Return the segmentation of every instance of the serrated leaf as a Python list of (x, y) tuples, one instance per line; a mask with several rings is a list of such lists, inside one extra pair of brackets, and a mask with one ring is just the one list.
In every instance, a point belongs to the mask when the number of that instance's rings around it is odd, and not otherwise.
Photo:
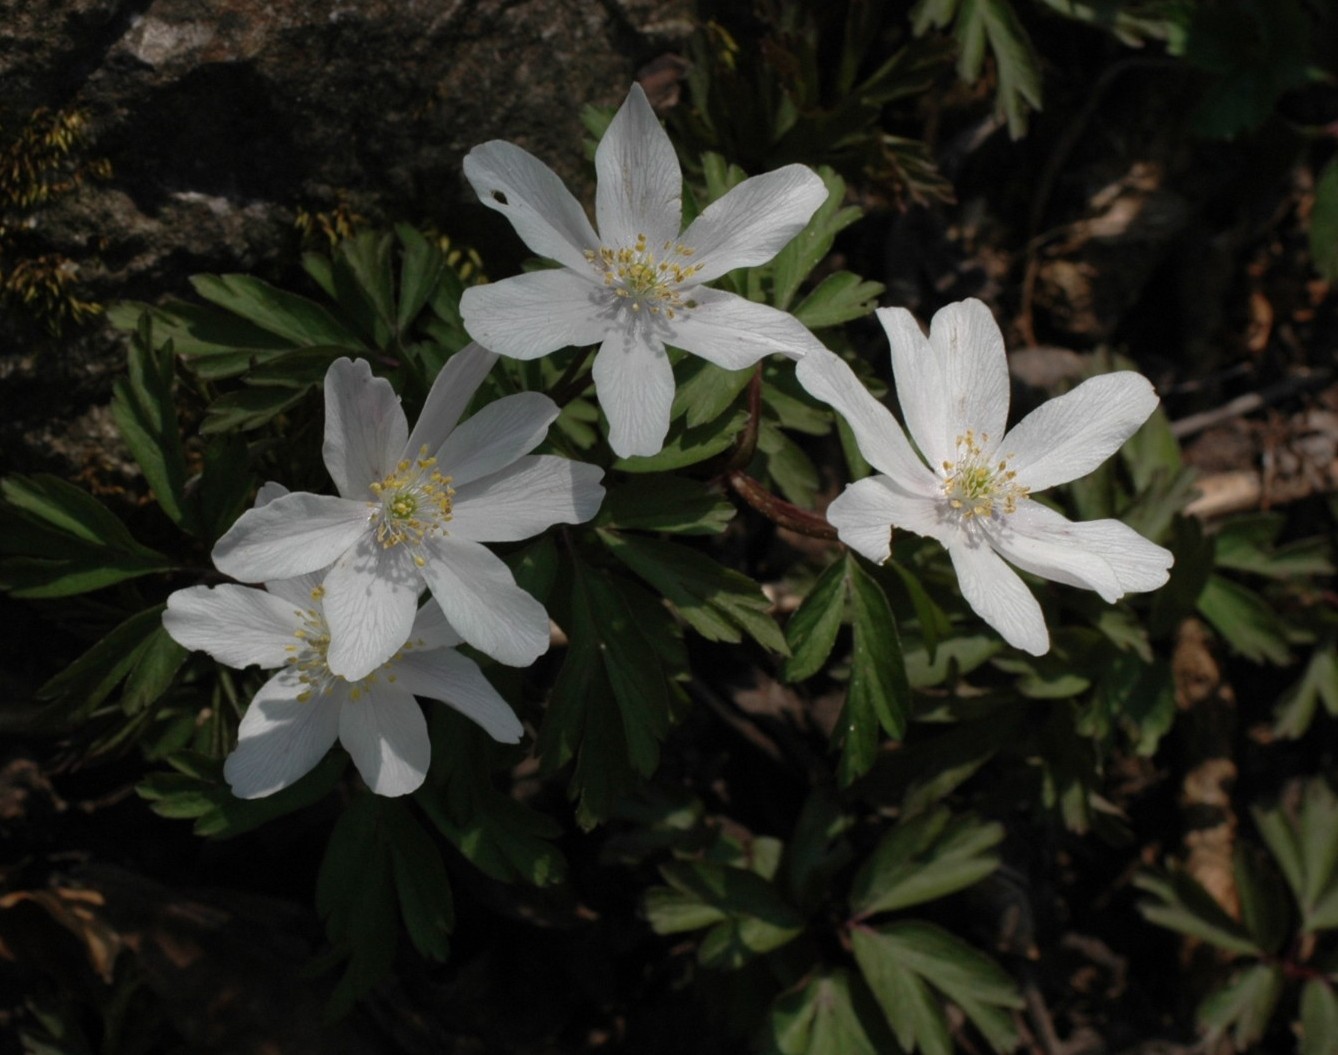
[(786, 624), (786, 637), (791, 653), (782, 670), (784, 679), (791, 682), (805, 680), (822, 668), (834, 645), (845, 613), (846, 569), (844, 560), (837, 560), (827, 568), (813, 585), (802, 603)]
[(1262, 964), (1255, 964), (1238, 971), (1228, 983), (1210, 995), (1200, 1004), (1197, 1015), (1200, 1025), (1206, 1029), (1211, 1037), (1219, 1037), (1230, 1029), (1237, 1050), (1246, 1050), (1262, 1037), (1283, 990), (1284, 978), (1280, 967)]
[(829, 194), (801, 231), (774, 257), (771, 265), (773, 277), (773, 304), (781, 310), (788, 310), (801, 284), (830, 251), (836, 235), (861, 217), (861, 210), (852, 206), (845, 206), (845, 182), (833, 169), (820, 165), (817, 171)]
[(673, 425), (663, 448), (656, 455), (619, 458), (612, 467), (623, 472), (635, 473), (668, 472), (704, 461), (728, 449), (738, 434), (746, 425), (748, 416), (746, 411), (738, 411), (726, 421), (712, 421), (694, 428), (683, 428), (678, 422)]
[(74, 706), (73, 715), (85, 714), (97, 707), (135, 667), (161, 630), (161, 617), (166, 605), (160, 604), (137, 613), (125, 620), (60, 673), (51, 678), (36, 691), (36, 698), (45, 701), (69, 700)]
[(839, 325), (870, 314), (877, 305), (878, 298), (885, 289), (884, 284), (865, 280), (852, 272), (840, 271), (829, 275), (799, 303), (792, 314), (811, 331)]
[(1227, 641), (1236, 652), (1256, 663), (1270, 662), (1278, 666), (1289, 666), (1291, 656), (1287, 641), (1282, 631), (1280, 618), (1260, 595), (1233, 581), (1218, 575), (1210, 575), (1196, 604), (1199, 612)]
[(657, 475), (620, 480), (609, 488), (595, 524), (612, 528), (694, 535), (715, 535), (720, 533), (735, 516), (735, 507), (717, 492), (701, 482), (671, 475)]
[(136, 332), (142, 318), (147, 315), (159, 340), (172, 342), (175, 353), (190, 361), (192, 370), (203, 378), (214, 379), (242, 374), (253, 365), (292, 347), (293, 342), (249, 322), (228, 311), (210, 306), (173, 301), (161, 307), (134, 302), (124, 302), (109, 309), (107, 318), (120, 330)]
[(1300, 1002), (1300, 1020), (1301, 1034), (1300, 1055), (1338, 1055), (1338, 997), (1335, 993), (1332, 982), (1324, 978), (1313, 978), (1306, 981), (1302, 988)]
[(839, 969), (809, 980), (802, 988), (782, 994), (774, 1003), (768, 1028), (766, 1055), (886, 1055), (886, 1049), (880, 1050), (870, 1038), (854, 1004), (849, 973)]
[(887, 954), (883, 943), (868, 928), (856, 927), (850, 933), (852, 950), (864, 979), (871, 989), (900, 1045), (908, 1051), (918, 1050), (927, 1055), (951, 1055), (952, 1049), (946, 1018), (942, 1007), (923, 978), (898, 959)]
[(1004, 839), (1003, 826), (993, 822), (983, 822), (972, 816), (953, 816), (948, 809), (940, 807), (905, 820), (885, 835), (857, 874), (851, 888), (850, 905), (860, 918), (941, 898), (975, 884), (998, 868), (999, 857), (990, 851)]
[(1256, 956), (1263, 955), (1258, 944), (1235, 919), (1229, 916), (1204, 888), (1182, 870), (1172, 870), (1165, 874), (1141, 873), (1134, 878), (1134, 885), (1158, 899), (1139, 903), (1139, 912), (1151, 922), (1186, 935), (1198, 938), (1230, 952)]
[(12, 475), (0, 482), (0, 492), (7, 501), (63, 534), (94, 545), (153, 553), (137, 543), (123, 522), (94, 497), (83, 490), (53, 475), (37, 474), (30, 477)]
[(435, 293), (449, 267), (443, 252), (410, 225), (401, 223), (394, 227), (403, 249), (400, 272), (400, 289), (396, 317), (397, 329), (404, 334)]
[(196, 275), (191, 278), (192, 285), (201, 297), (253, 323), (261, 329), (301, 346), (328, 346), (348, 349), (351, 354), (364, 354), (367, 350), (361, 341), (320, 305), (302, 296), (281, 290), (257, 278), (240, 274)]
[(389, 350), (396, 335), (396, 310), (394, 300), (394, 284), (391, 260), (393, 237), (385, 232), (365, 230), (339, 244), (332, 259), (332, 276), (335, 288), (335, 300), (342, 314), (351, 321), (365, 342), (375, 349)]
[[(852, 938), (862, 944), (864, 953), (862, 960), (876, 966), (875, 977), (884, 980), (886, 965), (918, 975), (960, 1008), (997, 1052), (1011, 1052), (1017, 1041), (1010, 1011), (1020, 1008), (1023, 1002), (1011, 978), (990, 958), (936, 925), (916, 920), (891, 923), (877, 928), (859, 927), (852, 932)], [(898, 1009), (879, 999), (890, 1022)]]
[(286, 387), (250, 387), (223, 395), (210, 404), (200, 430), (203, 435), (214, 435), (238, 431), (249, 431), (260, 427), (301, 403), (309, 390), (309, 386), (294, 390)]
[(185, 492), (187, 473), (174, 401), (173, 354), (171, 342), (155, 347), (150, 323), (145, 319), (129, 345), (127, 375), (114, 382), (111, 414), (121, 435), (163, 510), (176, 525), (191, 534), (198, 534), (199, 528), (193, 509), (187, 502)]
[(611, 553), (664, 596), (690, 625), (709, 640), (737, 642), (745, 632), (765, 648), (788, 656), (789, 649), (778, 626), (767, 613), (770, 603), (757, 585), (744, 575), (678, 543), (626, 536), (600, 529), (599, 536)]
[(837, 777), (844, 786), (864, 774), (872, 764), (881, 729), (895, 739), (903, 735), (910, 706), (910, 690), (897, 627), (889, 604), (880, 584), (863, 569), (853, 553), (847, 553), (846, 576), (851, 602), (852, 642), (851, 675), (847, 698), (836, 727), (843, 742)]
[(1300, 738), (1308, 729), (1320, 702), (1331, 716), (1338, 716), (1338, 642), (1330, 640), (1313, 649), (1301, 679), (1280, 698), (1276, 707), (1274, 731), (1277, 735), (1295, 739)]
[(689, 429), (694, 429), (716, 420), (732, 405), (755, 374), (756, 367), (748, 367), (733, 371), (724, 369), (696, 356), (684, 358), (675, 370), (678, 380), (671, 410), (671, 419), (684, 415), (684, 424)]

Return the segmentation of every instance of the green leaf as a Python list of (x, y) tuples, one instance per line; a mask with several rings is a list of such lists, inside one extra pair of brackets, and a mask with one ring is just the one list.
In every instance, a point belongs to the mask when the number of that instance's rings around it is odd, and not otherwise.
[(306, 387), (295, 390), (285, 387), (252, 387), (225, 394), (210, 404), (200, 430), (203, 436), (256, 429), (300, 404), (310, 389)]
[(1313, 649), (1301, 679), (1280, 698), (1275, 711), (1274, 734), (1298, 740), (1308, 730), (1320, 702), (1331, 716), (1338, 717), (1338, 642), (1330, 640)]
[(1338, 799), (1323, 780), (1317, 778), (1306, 782), (1299, 804), (1291, 811), (1280, 804), (1267, 808), (1256, 806), (1252, 812), (1258, 830), (1284, 875), (1301, 909), (1303, 931), (1311, 932), (1338, 927), (1338, 842), (1332, 835), (1338, 828)]
[(250, 504), (258, 482), (250, 470), (246, 442), (236, 435), (222, 435), (211, 439), (205, 447), (198, 489), (198, 503), (204, 542), (213, 543), (230, 528)]
[(851, 272), (841, 271), (829, 275), (803, 299), (793, 312), (794, 316), (809, 329), (816, 330), (839, 325), (870, 314), (877, 305), (878, 298), (885, 289), (884, 284), (865, 280)]
[(773, 259), (771, 266), (773, 277), (773, 304), (781, 310), (788, 310), (801, 284), (821, 261), (826, 258), (838, 233), (862, 217), (858, 207), (845, 206), (845, 182), (834, 170), (822, 165), (816, 171), (827, 187), (828, 195), (807, 224)]
[(281, 290), (257, 278), (239, 274), (219, 275), (195, 275), (190, 281), (201, 297), (248, 320), (267, 332), (283, 338), (298, 346), (329, 346), (347, 349), (351, 354), (365, 354), (367, 348), (322, 306), (304, 297)]
[(849, 973), (841, 969), (816, 976), (799, 989), (782, 994), (774, 1003), (768, 1028), (766, 1055), (888, 1055), (888, 1049), (877, 1046), (870, 1038), (855, 1006)]
[(339, 818), (330, 837), (317, 877), (316, 905), (336, 954), (347, 959), (345, 970), (331, 998), (328, 1013), (333, 1017), (341, 1016), (385, 978), (393, 964), (397, 945), (397, 904), (390, 849), (382, 828), (381, 815), (389, 800), (381, 800), (370, 792), (356, 795)]
[(786, 624), (786, 640), (792, 654), (782, 669), (785, 680), (793, 682), (805, 680), (820, 670), (834, 646), (845, 611), (846, 562), (839, 559), (827, 568), (813, 585), (802, 603)]
[(1300, 1016), (1301, 1034), (1300, 1055), (1338, 1055), (1338, 998), (1335, 994), (1332, 982), (1324, 978), (1311, 978), (1305, 982), (1302, 988), (1300, 1002)]
[(1240, 655), (1256, 663), (1270, 662), (1278, 666), (1289, 666), (1291, 656), (1279, 617), (1258, 593), (1218, 575), (1211, 575), (1198, 599), (1198, 610)]
[(204, 379), (216, 379), (244, 373), (255, 363), (292, 348), (293, 342), (257, 326), (229, 312), (211, 306), (172, 301), (161, 308), (131, 301), (115, 305), (107, 313), (112, 324), (123, 331), (136, 332), (143, 317), (148, 316), (158, 340), (171, 342), (175, 353), (190, 361), (192, 370)]
[(883, 943), (867, 928), (855, 927), (850, 934), (853, 951), (863, 977), (871, 989), (900, 1045), (908, 1051), (918, 1050), (926, 1055), (952, 1055), (951, 1041), (943, 1008), (924, 979), (897, 959), (887, 955)]
[[(152, 648), (162, 630), (161, 617), (166, 605), (160, 604), (137, 613), (124, 621), (61, 672), (50, 679), (37, 690), (36, 697), (44, 701), (70, 701), (74, 706), (73, 716), (87, 714), (101, 704), (141, 661)], [(156, 660), (159, 670), (163, 664), (161, 660)]]
[(818, 471), (803, 449), (772, 423), (763, 421), (758, 434), (758, 450), (764, 454), (767, 475), (775, 482), (785, 499), (802, 508), (811, 508), (815, 503), (820, 482)]
[(1197, 1015), (1200, 1025), (1208, 1031), (1210, 1038), (1217, 1038), (1230, 1029), (1237, 1050), (1245, 1050), (1261, 1039), (1283, 990), (1284, 978), (1281, 967), (1255, 964), (1236, 972), (1228, 983), (1205, 999), (1199, 1006)]
[(133, 715), (153, 704), (165, 694), (188, 655), (188, 651), (170, 637), (160, 620), (159, 624), (137, 650), (137, 658), (126, 679), (121, 698), (121, 706), (126, 715)]
[(441, 250), (411, 226), (401, 223), (394, 227), (403, 249), (400, 274), (400, 291), (396, 317), (397, 330), (403, 335), (431, 299), (450, 268)]
[(449, 951), (449, 937), (454, 925), (453, 897), (445, 866), (436, 844), (400, 800), (394, 800), (381, 807), (401, 916), (414, 946), (424, 958), (445, 962)]
[(111, 414), (121, 435), (163, 510), (176, 525), (191, 534), (200, 533), (195, 511), (188, 503), (184, 492), (187, 473), (174, 401), (173, 348), (171, 341), (155, 348), (150, 322), (145, 318), (130, 345), (127, 364), (128, 374), (114, 382)]
[(1325, 166), (1316, 183), (1308, 233), (1312, 258), (1316, 270), (1330, 282), (1338, 281), (1338, 157), (1332, 157)]
[(1229, 916), (1204, 888), (1188, 874), (1178, 869), (1173, 869), (1165, 875), (1144, 872), (1135, 877), (1133, 884), (1158, 900), (1141, 902), (1138, 909), (1149, 921), (1177, 932), (1198, 938), (1227, 951), (1260, 957), (1263, 953), (1257, 942), (1236, 920)]
[(948, 809), (940, 807), (905, 820), (886, 834), (854, 878), (850, 896), (851, 907), (861, 918), (934, 900), (974, 885), (997, 869), (1000, 858), (990, 851), (1002, 841), (1004, 834), (1001, 824), (980, 821), (972, 815), (954, 816)]
[(31, 477), (11, 476), (0, 482), (0, 493), (13, 506), (24, 511), (62, 535), (97, 546), (154, 556), (160, 556), (137, 543), (123, 522), (94, 497), (83, 490), (53, 475), (38, 474)]
[(747, 412), (740, 410), (722, 425), (719, 421), (711, 421), (694, 428), (683, 428), (677, 422), (672, 426), (664, 447), (656, 455), (621, 458), (614, 462), (613, 468), (630, 473), (667, 472), (702, 462), (728, 449), (745, 426), (748, 418)]
[(1242, 923), (1261, 948), (1270, 955), (1276, 955), (1289, 934), (1291, 915), (1289, 901), (1284, 893), (1277, 874), (1259, 848), (1238, 841), (1233, 851), (1233, 873), (1240, 900)]
[(735, 515), (735, 507), (717, 492), (702, 482), (668, 475), (644, 476), (633, 477), (610, 486), (596, 522), (599, 526), (630, 530), (655, 531), (692, 535), (718, 535)]
[(567, 863), (553, 841), (561, 832), (560, 826), (549, 817), (530, 808), (493, 786), (492, 772), (499, 749), (476, 725), (447, 707), (433, 707), (428, 714), (433, 763), (425, 783), (413, 796), (439, 830), (477, 869), (502, 882), (548, 886), (564, 879)]
[(853, 636), (851, 677), (846, 702), (836, 726), (844, 743), (837, 775), (843, 785), (864, 774), (872, 763), (877, 745), (879, 728), (897, 740), (903, 735), (910, 706), (910, 689), (896, 623), (882, 586), (864, 570), (853, 553), (847, 553), (846, 577), (850, 592)]
[[(906, 974), (917, 976), (959, 1007), (998, 1053), (1011, 1052), (1017, 1043), (1011, 1011), (1022, 1007), (1022, 1001), (1011, 978), (992, 959), (939, 927), (921, 920), (898, 921), (876, 928), (857, 926), (850, 931), (858, 962), (890, 1024), (899, 1032), (910, 1032), (913, 1023), (902, 1020), (903, 1008), (891, 1001), (901, 990), (914, 989), (903, 981)], [(916, 1023), (924, 1032), (915, 1033), (917, 1041), (933, 1043), (938, 1051), (947, 1038), (933, 1032), (936, 1026), (921, 1001)]]
[(390, 350), (396, 335), (396, 309), (394, 301), (394, 284), (391, 260), (393, 239), (389, 233), (366, 230), (339, 243), (332, 260), (332, 276), (335, 287), (335, 299), (340, 309), (353, 323), (360, 334), (372, 348)]
[(714, 421), (733, 405), (739, 394), (749, 383), (756, 371), (754, 366), (732, 371), (724, 369), (695, 356), (685, 356), (676, 369), (677, 385), (670, 418), (675, 419), (684, 414), (687, 428), (694, 429)]
[(347, 757), (342, 751), (329, 754), (316, 767), (293, 784), (269, 796), (248, 800), (237, 798), (223, 780), (221, 760), (181, 750), (165, 759), (177, 772), (153, 773), (136, 786), (137, 794), (150, 803), (150, 808), (160, 816), (177, 819), (194, 819), (194, 834), (203, 837), (226, 839), (251, 831), (277, 818), (314, 804), (324, 798), (334, 789), (345, 769)]

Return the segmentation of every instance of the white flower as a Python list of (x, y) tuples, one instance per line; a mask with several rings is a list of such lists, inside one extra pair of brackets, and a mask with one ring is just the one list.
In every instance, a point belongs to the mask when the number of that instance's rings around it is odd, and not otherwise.
[(703, 285), (735, 268), (766, 263), (801, 230), (828, 194), (822, 180), (797, 163), (745, 181), (708, 207), (681, 235), (681, 171), (673, 148), (639, 86), (634, 84), (596, 150), (598, 235), (580, 205), (550, 168), (515, 144), (495, 140), (473, 148), (464, 160), (464, 172), (484, 204), (504, 214), (530, 249), (563, 265), (468, 289), (460, 302), (464, 323), (472, 337), (490, 349), (515, 358), (533, 359), (570, 345), (601, 344), (592, 370), (598, 394), (609, 423), (611, 448), (621, 456), (654, 454), (661, 449), (668, 426), (675, 384), (665, 344), (684, 349), (726, 369), (741, 369), (776, 351), (798, 359), (815, 341), (794, 316)]
[(1127, 593), (1154, 590), (1166, 582), (1173, 556), (1116, 519), (1074, 523), (1030, 498), (1032, 494), (1091, 472), (1128, 439), (1155, 409), (1158, 399), (1150, 383), (1138, 373), (1122, 372), (1095, 377), (1043, 405), (1005, 433), (1009, 399), (1009, 378), (1002, 336), (989, 310), (977, 300), (948, 305), (935, 315), (928, 340), (905, 309), (880, 309), (877, 313), (889, 337), (897, 392), (910, 434), (929, 465), (914, 453), (892, 414), (868, 393), (841, 359), (829, 352), (807, 356), (797, 367), (798, 378), (811, 394), (835, 407), (849, 422), (861, 452), (879, 473), (848, 486), (826, 513), (844, 543), (879, 564), (890, 556), (891, 526), (937, 539), (948, 549), (966, 601), (1009, 643), (1037, 656), (1049, 650), (1049, 637), (1038, 602), (1005, 560), (1039, 577), (1096, 591), (1108, 603)]
[(412, 434), (389, 381), (374, 377), (367, 362), (339, 359), (331, 365), (325, 379), (326, 424), (323, 457), (341, 498), (300, 492), (284, 495), (245, 513), (214, 547), (213, 560), (222, 572), (247, 583), (290, 578), (333, 565), (324, 580), (324, 616), (330, 629), (329, 670), (341, 677), (358, 682), (391, 658), (409, 636), (421, 590), (426, 583), (451, 626), (465, 641), (503, 663), (524, 667), (548, 649), (549, 623), (542, 605), (517, 585), (508, 567), (481, 543), (528, 539), (556, 523), (579, 523), (595, 515), (603, 496), (600, 468), (558, 457), (526, 454), (542, 441), (559, 408), (544, 394), (522, 393), (496, 400), (456, 428), (457, 421), (496, 356), (473, 344), (450, 358), (435, 382)]
[(267, 591), (232, 584), (184, 589), (170, 595), (162, 623), (181, 646), (206, 651), (221, 663), (238, 668), (253, 665), (278, 670), (257, 693), (241, 721), (237, 747), (224, 764), (224, 776), (240, 798), (260, 798), (290, 785), (312, 770), (338, 738), (349, 753), (366, 784), (376, 793), (391, 796), (407, 794), (422, 784), (429, 764), (430, 748), (426, 723), (414, 695), (440, 700), (473, 720), (500, 742), (518, 743), (523, 730), (517, 717), (473, 662), (449, 647), (460, 642), (432, 600), (416, 614), (409, 638), (390, 659), (363, 678), (352, 682), (332, 673), (326, 661), (330, 639), (317, 575), (267, 583)]

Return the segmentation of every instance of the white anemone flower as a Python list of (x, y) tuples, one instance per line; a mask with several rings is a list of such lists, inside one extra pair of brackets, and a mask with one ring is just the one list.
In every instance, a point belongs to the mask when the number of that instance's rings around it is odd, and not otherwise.
[(278, 670), (254, 696), (241, 722), (237, 747), (226, 759), (223, 774), (236, 795), (248, 799), (266, 796), (293, 784), (318, 764), (337, 739), (345, 747), (366, 784), (378, 795), (406, 795), (422, 784), (429, 764), (430, 746), (425, 720), (415, 695), (442, 701), (474, 721), (500, 742), (517, 743), (524, 730), (514, 713), (473, 662), (452, 649), (462, 639), (449, 628), (437, 604), (431, 600), (416, 614), (409, 637), (383, 665), (354, 682), (334, 674), (326, 663), (331, 638), (317, 574), (266, 584), (266, 590), (231, 584), (183, 589), (170, 595), (162, 623), (172, 638), (185, 647), (206, 652), (225, 665), (240, 668), (252, 665)]
[(517, 585), (508, 567), (482, 543), (527, 539), (558, 523), (581, 523), (595, 514), (604, 494), (601, 468), (555, 456), (527, 454), (543, 440), (560, 409), (542, 393), (519, 393), (492, 402), (457, 427), (462, 411), (497, 357), (474, 344), (449, 359), (430, 390), (422, 415), (411, 433), (390, 382), (373, 376), (366, 361), (335, 360), (325, 378), (326, 421), (323, 457), (340, 497), (298, 492), (283, 495), (245, 513), (213, 548), (214, 565), (235, 579), (251, 583), (290, 578), (331, 566), (324, 580), (324, 616), (330, 631), (328, 669), (348, 681), (360, 681), (394, 656), (410, 634), (422, 589), (427, 585), (452, 628), (468, 643), (502, 663), (527, 666), (549, 647), (549, 621), (542, 605)]
[(820, 177), (798, 163), (744, 181), (708, 207), (682, 233), (682, 178), (676, 154), (639, 85), (633, 85), (596, 150), (596, 233), (581, 206), (549, 167), (515, 144), (494, 140), (476, 147), (464, 159), (464, 172), (483, 204), (505, 215), (529, 249), (562, 265), (466, 290), (460, 306), (469, 335), (490, 349), (520, 359), (534, 359), (567, 346), (600, 345), (592, 370), (598, 397), (609, 421), (609, 444), (619, 456), (655, 454), (661, 449), (669, 423), (675, 383), (665, 344), (684, 349), (728, 370), (744, 369), (774, 351), (799, 359), (816, 341), (792, 315), (704, 285), (731, 270), (766, 263), (803, 228), (828, 194)]
[(947, 548), (966, 600), (1008, 643), (1037, 656), (1049, 650), (1049, 637), (1038, 601), (1006, 562), (1040, 577), (1097, 592), (1109, 604), (1127, 593), (1153, 590), (1166, 583), (1173, 556), (1116, 519), (1074, 523), (1031, 498), (1035, 493), (1089, 473), (1120, 447), (1150, 415), (1159, 401), (1150, 383), (1138, 373), (1125, 371), (1094, 377), (1039, 407), (1008, 431), (1009, 377), (1002, 335), (989, 310), (978, 300), (950, 304), (935, 314), (928, 339), (905, 309), (880, 309), (877, 314), (889, 337), (898, 398), (911, 436), (924, 458), (917, 456), (891, 412), (866, 390), (843, 360), (829, 352), (807, 356), (797, 367), (798, 378), (811, 394), (835, 407), (850, 422), (859, 450), (879, 473), (852, 484), (828, 507), (827, 516), (845, 544), (876, 563), (889, 559), (892, 527), (936, 539)]

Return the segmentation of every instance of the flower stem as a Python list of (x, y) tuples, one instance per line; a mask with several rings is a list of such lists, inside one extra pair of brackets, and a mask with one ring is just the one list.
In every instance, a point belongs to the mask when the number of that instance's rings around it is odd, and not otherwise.
[(822, 515), (802, 509), (783, 500), (770, 492), (757, 481), (740, 470), (734, 469), (725, 474), (729, 485), (749, 506), (779, 526), (809, 537), (834, 541), (838, 537), (836, 531)]
[(750, 463), (756, 451), (760, 422), (762, 382), (762, 365), (760, 361), (756, 366), (748, 387), (749, 413), (748, 421), (727, 464), (726, 471), (742, 470)]
[(575, 355), (553, 387), (551, 398), (560, 406), (564, 406), (588, 387), (592, 371), (581, 372), (589, 357), (590, 349), (586, 348)]

